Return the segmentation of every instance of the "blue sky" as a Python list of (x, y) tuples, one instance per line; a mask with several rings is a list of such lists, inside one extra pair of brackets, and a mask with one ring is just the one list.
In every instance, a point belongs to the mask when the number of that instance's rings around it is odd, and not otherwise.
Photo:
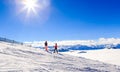
[[(84, 40), (91, 39), (95, 40), (102, 37), (107, 38), (115, 37), (116, 38), (120, 38), (120, 27), (119, 29), (120, 23), (120, 1), (118, 0), (50, 0), (50, 4), (48, 8), (41, 14), (45, 15), (40, 17), (34, 16), (29, 16), (26, 22), (26, 20), (24, 16), (26, 15), (22, 13), (21, 14), (17, 14), (17, 11), (19, 11), (19, 8), (14, 1), (10, 0), (0, 0), (0, 36), (12, 39), (19, 41), (31, 41), (50, 40)], [(39, 12), (38, 10), (38, 16), (40, 13)], [(41, 20), (39, 19), (42, 18)]]

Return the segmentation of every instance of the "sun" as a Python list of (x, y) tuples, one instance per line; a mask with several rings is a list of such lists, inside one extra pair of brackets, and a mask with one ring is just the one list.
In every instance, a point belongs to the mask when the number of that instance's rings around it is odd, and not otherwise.
[(24, 0), (23, 3), (25, 6), (27, 8), (32, 10), (34, 8), (36, 8), (34, 7), (38, 4), (36, 4), (36, 0)]
[(27, 15), (29, 15), (32, 11), (32, 13), (37, 14), (37, 13), (36, 9), (40, 7), (38, 4), (38, 0), (22, 0), (21, 4), (23, 5), (23, 9), (22, 7), (21, 12), (27, 10)]
[(37, 10), (40, 9), (41, 5), (39, 4), (39, 0), (18, 0), (20, 1), (16, 1), (16, 3), (19, 7), (19, 13), (25, 13), (26, 11), (26, 15), (29, 16), (30, 16), (30, 14), (38, 15), (37, 14)]
[(51, 0), (15, 0), (16, 8), (15, 6), (16, 10), (16, 15), (20, 17), (20, 19), (27, 21), (31, 21), (29, 20), (34, 21), (32, 20), (37, 21), (37, 18), (39, 22), (40, 20), (42, 24), (44, 22), (49, 18), (51, 10)]
[(28, 17), (29, 16), (34, 14), (37, 15), (39, 11), (39, 13), (41, 13), (46, 9), (48, 9), (50, 5), (50, 0), (16, 0), (16, 5), (18, 8), (18, 13), (25, 13), (26, 11)]

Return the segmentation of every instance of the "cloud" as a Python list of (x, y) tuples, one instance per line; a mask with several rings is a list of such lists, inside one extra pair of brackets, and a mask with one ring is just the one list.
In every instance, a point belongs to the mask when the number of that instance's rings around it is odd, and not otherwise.
[(118, 38), (100, 38), (97, 43), (100, 44), (112, 44), (117, 45), (115, 44), (120, 44), (120, 39)]
[[(56, 41), (48, 41), (49, 46), (52, 46), (56, 43), (58, 43), (59, 46), (63, 46), (70, 45), (70, 46), (75, 45), (85, 45), (89, 46), (96, 45), (108, 44), (112, 44), (115, 45), (120, 44), (120, 39), (118, 38), (99, 38), (97, 41), (93, 40), (70, 40)], [(44, 46), (44, 41), (36, 41), (32, 42), (26, 42), (24, 43), (29, 44), (36, 47), (37, 46)]]

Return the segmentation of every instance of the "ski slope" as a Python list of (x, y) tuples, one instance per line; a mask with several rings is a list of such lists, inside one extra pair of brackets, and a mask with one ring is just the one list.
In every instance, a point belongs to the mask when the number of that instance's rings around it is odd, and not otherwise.
[(116, 65), (109, 64), (97, 61), (84, 58), (80, 57), (71, 56), (71, 55), (58, 54), (54, 54), (48, 53), (43, 50), (30, 47), (24, 45), (8, 43), (6, 42), (0, 42), (0, 72), (120, 72), (120, 67)]

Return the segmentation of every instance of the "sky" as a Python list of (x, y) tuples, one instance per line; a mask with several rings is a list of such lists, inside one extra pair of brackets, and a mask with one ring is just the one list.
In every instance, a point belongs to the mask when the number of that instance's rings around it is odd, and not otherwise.
[(92, 40), (90, 39), (95, 40), (99, 38), (120, 38), (120, 27), (119, 29), (120, 23), (120, 1), (118, 0), (41, 0), (35, 2), (37, 3), (34, 3), (40, 7), (34, 7), (33, 6), (34, 10), (30, 10), (29, 11), (30, 7), (25, 9), (23, 8), (30, 6), (28, 5), (22, 4), (22, 0), (0, 0), (0, 37), (3, 37), (16, 40), (19, 41), (37, 41), (52, 40), (50, 41), (59, 40)]

